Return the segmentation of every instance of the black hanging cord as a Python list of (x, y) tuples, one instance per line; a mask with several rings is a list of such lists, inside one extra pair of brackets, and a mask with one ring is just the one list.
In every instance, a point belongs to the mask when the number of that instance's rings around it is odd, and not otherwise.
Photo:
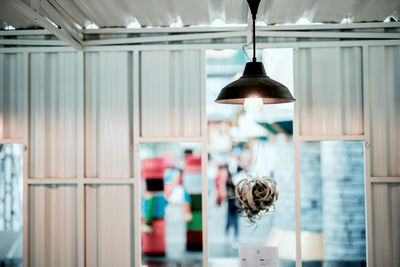
[(253, 34), (252, 38), (253, 44), (253, 57), (252, 61), (255, 62), (256, 62), (256, 41), (255, 26), (255, 16), (253, 16)]
[(255, 62), (256, 62), (256, 41), (255, 28), (255, 24), (256, 16), (260, 2), (262, 0), (247, 0), (252, 16), (253, 24), (252, 38), (253, 44), (253, 57), (252, 61)]

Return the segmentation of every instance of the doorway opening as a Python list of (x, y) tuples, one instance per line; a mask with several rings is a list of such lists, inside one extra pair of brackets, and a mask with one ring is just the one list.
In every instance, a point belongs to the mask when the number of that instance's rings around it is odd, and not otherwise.
[[(208, 184), (208, 230), (209, 262), (210, 266), (239, 266), (238, 256), (240, 246), (273, 246), (278, 247), (280, 265), (288, 263), (295, 264), (296, 256), (296, 247), (294, 157), (293, 129), (294, 107), (293, 103), (270, 105), (264, 105), (260, 114), (254, 114), (245, 111), (242, 105), (221, 105), (214, 102), (219, 92), (224, 86), (240, 77), (245, 64), (249, 60), (243, 50), (207, 50), (207, 61), (206, 103), (208, 126), (208, 168), (207, 172)], [(234, 198), (234, 185), (247, 174), (258, 176), (265, 176), (273, 178), (277, 182), (279, 193), (279, 198), (275, 205), (275, 212), (259, 218), (257, 225), (252, 224), (245, 218), (239, 215)], [(264, 64), (268, 76), (283, 83), (293, 93), (293, 50), (289, 48), (260, 49), (258, 57)], [(279, 250), (281, 245), (285, 245), (285, 250)], [(281, 235), (276, 233), (286, 233)]]

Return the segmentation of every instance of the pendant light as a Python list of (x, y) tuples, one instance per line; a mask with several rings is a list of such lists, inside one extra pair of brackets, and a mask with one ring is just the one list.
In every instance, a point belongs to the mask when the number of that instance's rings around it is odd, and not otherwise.
[(260, 105), (265, 104), (286, 103), (296, 101), (286, 86), (274, 80), (267, 76), (262, 62), (256, 62), (256, 45), (255, 26), (256, 14), (261, 0), (247, 0), (252, 15), (253, 27), (253, 55), (252, 62), (248, 62), (245, 67), (242, 77), (224, 87), (219, 94), (215, 102), (226, 104), (245, 104), (245, 102), (249, 103), (248, 99), (252, 103), (259, 101)]

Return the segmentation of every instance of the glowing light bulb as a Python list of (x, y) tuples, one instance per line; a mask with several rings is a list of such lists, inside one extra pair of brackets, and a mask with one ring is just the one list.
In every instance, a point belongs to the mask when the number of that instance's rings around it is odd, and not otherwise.
[(261, 113), (261, 112), (263, 108), (263, 102), (261, 98), (246, 98), (244, 102), (244, 107), (245, 111), (255, 115)]

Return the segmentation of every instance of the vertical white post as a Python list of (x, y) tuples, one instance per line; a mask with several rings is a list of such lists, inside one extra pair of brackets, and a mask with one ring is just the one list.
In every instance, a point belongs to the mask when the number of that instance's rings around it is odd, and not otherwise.
[(24, 90), (23, 99), (24, 104), (23, 105), (23, 266), (28, 267), (29, 263), (29, 200), (28, 202), (29, 194), (29, 187), (28, 183), (29, 171), (29, 138), (30, 134), (29, 125), (30, 108), (29, 85), (29, 53), (24, 51), (23, 56), (23, 86)]
[(0, 105), (0, 140), (4, 139), (4, 135), (3, 134), (4, 130), (3, 129), (4, 125), (3, 118), (5, 112), (4, 111), (3, 101), (4, 93), (3, 88), (4, 84), (3, 83), (4, 71), (5, 63), (4, 54), (0, 54), (0, 95), (0, 100), (1, 98)]
[(205, 51), (206, 50), (202, 49), (200, 54), (201, 58), (201, 127), (202, 153), (201, 157), (202, 181), (202, 222), (203, 254), (203, 266), (206, 267), (208, 266), (208, 190), (207, 167), (207, 163), (208, 157), (207, 152), (207, 141), (208, 141), (206, 109), (206, 80), (207, 76), (206, 71), (206, 56)]
[[(296, 220), (296, 267), (302, 267), (301, 252), (301, 206), (300, 175), (300, 144), (299, 137), (300, 133), (299, 126), (299, 106), (298, 102), (294, 102), (294, 117), (293, 126), (294, 130), (293, 132), (295, 160), (295, 198)], [(297, 99), (299, 95), (298, 90), (299, 79), (298, 74), (299, 68), (298, 64), (298, 59), (299, 55), (298, 48), (295, 48), (293, 52), (293, 63), (294, 69), (293, 73), (294, 75), (294, 90), (295, 98)]]
[(139, 138), (141, 130), (140, 117), (140, 86), (139, 82), (140, 80), (139, 51), (135, 50), (133, 54), (133, 95), (133, 126), (134, 162), (134, 227), (134, 266), (141, 266), (141, 229), (140, 206), (141, 208), (140, 184), (141, 180), (140, 175), (140, 156), (139, 158), (140, 147)]
[(78, 81), (79, 87), (77, 92), (78, 96), (78, 100), (77, 107), (78, 107), (77, 122), (76, 128), (78, 132), (78, 137), (76, 166), (77, 170), (76, 169), (78, 183), (77, 186), (77, 225), (78, 267), (85, 267), (85, 203), (84, 164), (85, 160), (84, 147), (84, 117), (85, 107), (84, 98), (85, 94), (84, 77), (85, 73), (84, 62), (84, 52), (78, 52), (78, 74), (79, 72)]
[(373, 244), (372, 221), (372, 211), (371, 172), (371, 160), (370, 137), (370, 105), (369, 98), (370, 94), (369, 83), (369, 50), (367, 45), (363, 45), (362, 49), (363, 61), (363, 98), (364, 120), (364, 131), (365, 141), (364, 160), (365, 158), (364, 167), (364, 175), (365, 197), (365, 209), (366, 237), (367, 259), (367, 266), (373, 267)]

